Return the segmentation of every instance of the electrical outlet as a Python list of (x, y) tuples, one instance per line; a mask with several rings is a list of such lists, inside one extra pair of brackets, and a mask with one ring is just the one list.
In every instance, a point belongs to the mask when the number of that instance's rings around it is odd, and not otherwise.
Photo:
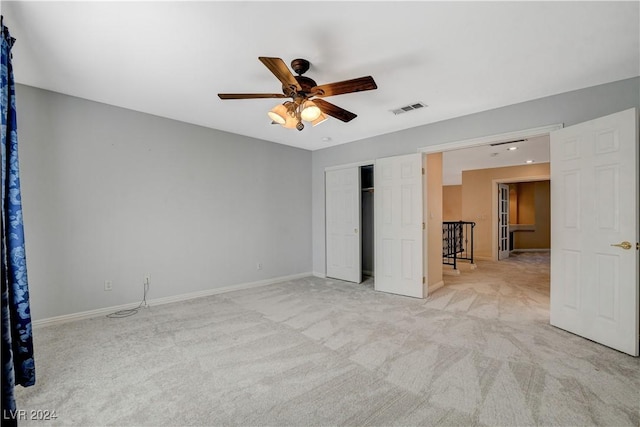
[(144, 277), (144, 284), (148, 286), (150, 283), (150, 273), (146, 273)]
[(108, 280), (105, 280), (104, 283), (104, 291), (111, 291), (113, 287), (113, 285), (112, 281)]
[(263, 264), (261, 263), (257, 263), (256, 268), (258, 270), (262, 270)]

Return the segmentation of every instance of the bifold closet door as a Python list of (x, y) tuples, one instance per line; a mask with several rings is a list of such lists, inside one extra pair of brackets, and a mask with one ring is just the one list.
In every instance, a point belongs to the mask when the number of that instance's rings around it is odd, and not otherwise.
[(360, 283), (362, 275), (361, 262), (360, 211), (361, 207), (360, 174), (360, 167), (346, 167), (348, 168), (325, 171), (325, 182), (326, 236), (326, 273), (327, 277)]
[(374, 175), (375, 189), (374, 210), (375, 232), (375, 290), (414, 297), (422, 298), (424, 270), (423, 259), (423, 196), (422, 153), (377, 159), (375, 163)]

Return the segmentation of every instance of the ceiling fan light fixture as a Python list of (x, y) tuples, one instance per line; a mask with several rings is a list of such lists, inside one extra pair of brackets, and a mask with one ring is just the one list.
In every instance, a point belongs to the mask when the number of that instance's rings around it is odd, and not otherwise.
[(285, 123), (282, 124), (283, 127), (289, 129), (296, 129), (296, 124), (297, 126), (298, 120), (294, 117), (292, 117), (288, 114), (287, 113)]
[(285, 125), (287, 117), (288, 117), (287, 112), (287, 108), (283, 104), (279, 104), (267, 113), (269, 117), (272, 121), (281, 125)]
[(320, 115), (316, 119), (311, 122), (312, 126), (317, 126), (317, 125), (322, 123), (328, 119), (328, 118), (324, 113), (320, 113)]
[(302, 119), (306, 121), (311, 122), (315, 121), (322, 113), (319, 107), (312, 101), (307, 100), (303, 103), (300, 115)]
[(296, 118), (298, 113), (298, 104), (295, 104), (297, 103), (290, 101), (288, 101), (283, 104), (286, 107), (287, 117)]
[[(218, 93), (218, 97), (222, 100), (245, 99), (282, 98), (290, 98), (292, 100), (276, 106), (267, 113), (273, 124), (279, 124), (284, 127), (301, 131), (305, 126), (304, 121), (309, 122), (314, 126), (325, 121), (330, 116), (346, 123), (358, 116), (353, 113), (319, 98), (312, 102), (309, 98), (318, 97), (324, 97), (378, 89), (373, 77), (368, 76), (326, 84), (318, 85), (314, 80), (302, 75), (309, 69), (310, 61), (303, 59), (294, 59), (291, 63), (291, 67), (298, 75), (294, 76), (282, 59), (275, 57), (257, 57), (282, 84), (282, 93)], [(418, 108), (417, 103), (413, 108)]]

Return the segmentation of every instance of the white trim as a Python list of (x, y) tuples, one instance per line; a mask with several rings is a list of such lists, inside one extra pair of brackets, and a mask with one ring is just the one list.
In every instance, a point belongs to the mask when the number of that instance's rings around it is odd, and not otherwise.
[(337, 170), (354, 167), (359, 167), (373, 165), (375, 164), (375, 160), (368, 160), (366, 161), (358, 162), (340, 165), (325, 167), (324, 169), (325, 173), (327, 171)]
[(437, 290), (443, 287), (444, 285), (444, 280), (443, 282), (442, 280), (437, 283), (428, 286), (428, 293), (427, 297)]
[(311, 274), (315, 277), (321, 278), (323, 279), (327, 278), (326, 274), (318, 272), (314, 272)]
[(445, 143), (418, 148), (416, 151), (426, 153), (435, 153), (473, 147), (486, 145), (498, 142), (524, 138), (531, 138), (537, 136), (544, 135), (556, 130), (563, 128), (563, 124), (554, 124), (551, 125), (506, 133), (486, 136), (464, 140)]
[[(528, 182), (541, 181), (550, 181), (550, 177), (549, 173), (544, 175), (529, 175), (524, 177), (506, 178), (499, 178), (492, 180), (493, 185), (501, 183), (505, 184), (512, 183)], [(550, 163), (548, 162), (538, 163), (541, 164)]]
[[(160, 305), (183, 301), (208, 296), (235, 291), (260, 287), (286, 281), (309, 277), (312, 273), (303, 273), (279, 277), (253, 282), (239, 284), (205, 290), (149, 300), (147, 301), (150, 306)], [(137, 302), (116, 306), (108, 307), (87, 311), (37, 320), (32, 322), (32, 327), (37, 328), (65, 323), (73, 321), (92, 318), (110, 314), (118, 311), (130, 309), (138, 307), (141, 303)]]

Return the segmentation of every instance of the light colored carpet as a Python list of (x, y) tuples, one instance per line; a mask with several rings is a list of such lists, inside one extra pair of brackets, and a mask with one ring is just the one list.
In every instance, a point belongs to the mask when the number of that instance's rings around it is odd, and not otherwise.
[(270, 425), (274, 426), (367, 425), (596, 425), (619, 426), (640, 424), (640, 361), (548, 325), (548, 254), (521, 254), (501, 263), (479, 262), (475, 271), (462, 264), (460, 276), (446, 276), (446, 285), (425, 301), (375, 292), (368, 283), (358, 285), (329, 279), (309, 278), (146, 309), (132, 317), (121, 319), (96, 318), (35, 330), (37, 386), (16, 391), (20, 410), (56, 410), (56, 422), (26, 421), (20, 425)]

